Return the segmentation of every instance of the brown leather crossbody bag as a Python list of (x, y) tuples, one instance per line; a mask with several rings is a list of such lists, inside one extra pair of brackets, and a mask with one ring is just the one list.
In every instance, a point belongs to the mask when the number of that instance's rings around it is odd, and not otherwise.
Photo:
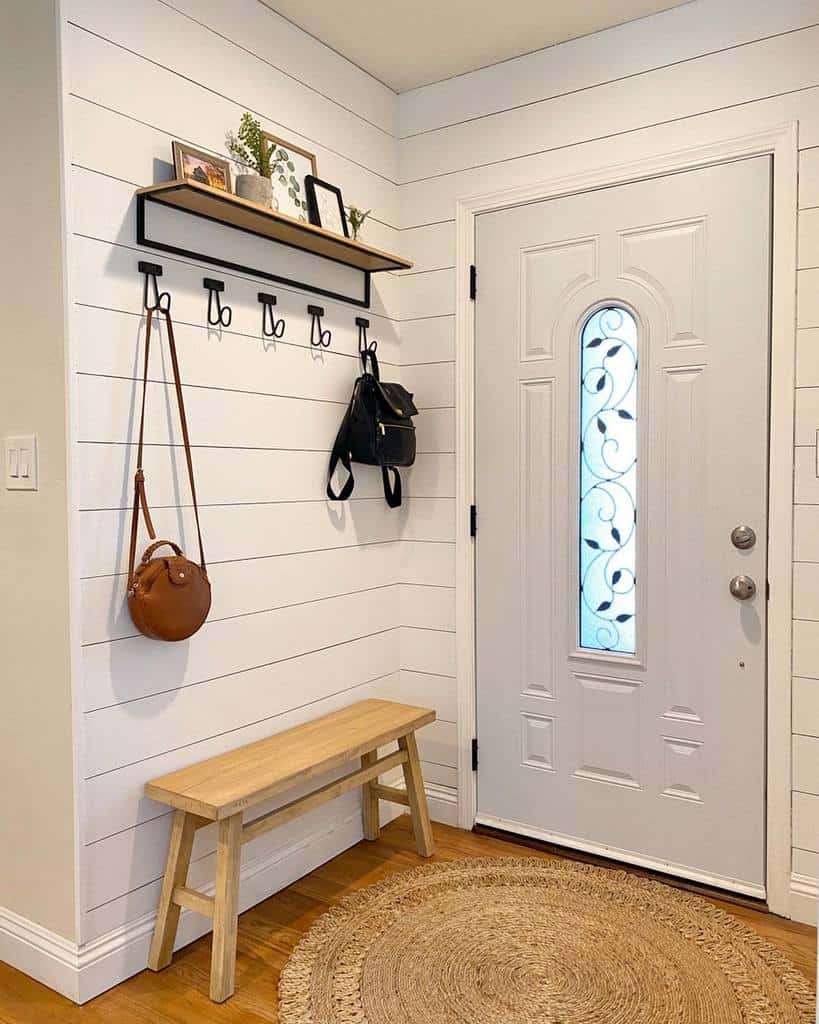
[[(145, 636), (158, 640), (177, 641), (190, 637), (202, 626), (211, 608), (211, 591), (204, 555), (190, 445), (177, 353), (170, 314), (164, 311), (176, 394), (195, 517), (199, 549), (199, 564), (189, 560), (175, 543), (165, 540), (157, 541), (146, 497), (143, 463), (143, 449), (146, 397), (153, 310), (148, 310), (147, 318), (142, 398), (130, 541), (128, 576), (128, 607), (134, 625)], [(135, 567), (137, 537), (140, 509), (149, 535), (153, 542), (146, 550), (139, 565)], [(155, 551), (164, 546), (172, 548), (173, 555), (156, 556)]]

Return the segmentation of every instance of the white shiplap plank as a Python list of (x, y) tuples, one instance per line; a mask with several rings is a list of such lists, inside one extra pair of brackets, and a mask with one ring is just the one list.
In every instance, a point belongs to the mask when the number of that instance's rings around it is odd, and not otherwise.
[(819, 737), (819, 680), (810, 678), (795, 677), (793, 681), (793, 729), (794, 733)]
[(405, 484), (404, 493), (410, 497), (444, 497), (453, 498), (455, 494), (455, 458), (453, 454), (440, 453), (436, 454), (425, 454), (417, 456), (415, 464), (401, 472)]
[[(159, 693), (168, 695), (163, 703), (170, 701), (172, 692), (209, 680), (242, 672), (387, 631), (393, 628), (398, 612), (398, 596), (394, 586), (222, 620), (208, 620), (190, 641), (173, 645), (161, 644), (141, 636), (83, 648), (82, 660), (84, 707), (87, 712), (127, 702), (135, 715), (141, 710), (132, 703)], [(114, 750), (118, 741), (114, 735), (111, 739)], [(331, 680), (325, 680), (329, 690), (332, 686)]]
[(399, 97), (399, 132), (404, 136), (523, 105), (532, 104), (549, 97), (588, 89), (593, 95), (601, 84), (621, 78), (643, 77), (653, 69), (682, 62), (703, 55), (816, 23), (817, 14), (815, 2), (804, 2), (773, 5), (764, 0), (703, 0), (554, 46), (405, 93)]
[(434, 587), (403, 584), (399, 587), (400, 611), (400, 621), (403, 626), (407, 626), (450, 631), (455, 631), (455, 589), (447, 587)]
[(414, 227), (400, 232), (401, 246), (402, 253), (415, 264), (413, 270), (404, 273), (408, 275), (454, 267), (455, 259), (455, 228), (451, 220), (438, 223)]
[(456, 675), (455, 648), (455, 636), (453, 632), (407, 627), (401, 627), (400, 634), (401, 666), (405, 670), (452, 676)]
[(811, 209), (803, 210), (799, 213), (798, 226), (798, 266), (802, 269), (819, 268), (819, 207)]
[(401, 324), (401, 362), (407, 366), (412, 364), (439, 361), (444, 362), (453, 361), (455, 357), (455, 316), (421, 318), (417, 320), (405, 321)]
[(413, 498), (402, 510), (402, 537), (407, 540), (419, 540), (439, 542), (454, 542), (455, 526), (454, 520), (455, 508), (454, 498)]
[(819, 795), (819, 738), (801, 735), (794, 735), (793, 740), (793, 787), (795, 791)]
[[(213, 600), (210, 619), (221, 619), (388, 586), (394, 583), (399, 573), (400, 543), (382, 543), (210, 564), (209, 571)], [(126, 605), (126, 576), (122, 574), (82, 580), (82, 643), (86, 645), (137, 635)]]
[(660, 69), (641, 76), (615, 81), (589, 91), (574, 92), (498, 114), (403, 140), (400, 145), (400, 174), (404, 183), (447, 174), (474, 166), (578, 144), (593, 139), (629, 132), (650, 125), (678, 120), (709, 111), (728, 108), (817, 85), (813, 57), (819, 47), (819, 27), (808, 28)]
[(800, 446), (813, 446), (816, 442), (816, 430), (819, 425), (819, 386), (800, 387), (795, 390), (795, 445)]
[(233, 0), (228, 8), (221, 0), (174, 0), (171, 6), (208, 26), (208, 28), (274, 65), (314, 90), (381, 128), (384, 132), (394, 135), (397, 127), (397, 97), (393, 91), (330, 48), (257, 0)]
[(819, 387), (819, 328), (797, 330), (796, 367), (796, 387), (803, 387), (812, 386)]
[(440, 544), (421, 542), (403, 541), (400, 546), (400, 559), (399, 578), (401, 583), (422, 585), (455, 587), (455, 543)]
[(439, 719), (450, 722), (457, 722), (457, 700), (456, 681), (454, 677), (429, 674), (402, 669), (398, 679), (391, 678), (390, 687), (391, 699), (406, 703), (432, 707), (436, 710)]
[(455, 311), (455, 269), (444, 269), (407, 275), (401, 279), (401, 314), (404, 321), (424, 317), (452, 315)]
[[(230, 449), (199, 447), (195, 454), (196, 487), (200, 506), (293, 501), (324, 501), (328, 458), (325, 452), (285, 451), (234, 448)], [(129, 508), (132, 502), (137, 450), (136, 444), (90, 444), (78, 444), (77, 468), (81, 481), (77, 504), (81, 510)], [(184, 447), (151, 446), (143, 458), (147, 492), (151, 508), (191, 503)], [(355, 492), (355, 499), (382, 497), (381, 476), (371, 473), (361, 474)]]
[[(281, 649), (297, 648), (297, 637), (270, 637), (269, 650), (262, 649), (262, 655), (274, 663), (239, 673), (219, 675), (200, 684), (181, 687), (169, 701), (167, 693), (147, 696), (134, 703), (112, 705), (85, 715), (89, 755), (85, 771), (91, 776), (150, 759), (176, 747), (191, 747), (210, 738), (216, 729), (219, 733), (236, 732), (252, 722), (268, 720), (350, 689), (366, 680), (379, 678), (396, 670), (396, 646), (394, 634), (382, 632), (365, 639), (341, 644), (332, 642), (341, 634), (338, 628), (325, 637), (317, 632), (307, 637), (302, 633), (301, 642), (326, 645), (320, 651), (272, 661)], [(302, 620), (312, 617), (309, 610), (302, 616), (284, 611), (268, 614), (271, 630), (278, 630), (292, 622), (294, 630), (303, 630)], [(373, 595), (373, 601), (348, 602), (351, 613), (388, 597), (385, 590)], [(323, 626), (327, 616), (318, 604), (311, 610), (317, 626)], [(251, 636), (247, 629), (227, 627), (220, 632)], [(372, 621), (373, 628), (384, 624), (384, 615)], [(250, 638), (247, 659), (254, 656)], [(234, 660), (243, 658), (240, 651), (234, 652)], [(145, 721), (153, 723), (150, 731), (144, 728)], [(206, 647), (213, 642), (205, 639), (202, 645)]]
[(793, 674), (804, 677), (814, 677), (819, 675), (819, 622), (796, 619), (793, 624)]
[(797, 324), (799, 328), (812, 328), (819, 327), (819, 268), (800, 270), (797, 276)]
[(799, 120), (800, 145), (806, 149), (819, 144), (819, 89), (814, 86), (797, 93), (763, 99), (726, 110), (697, 114), (682, 121), (640, 127), (613, 140), (607, 132), (604, 138), (589, 139), (582, 145), (571, 145), (510, 160), (506, 159), (475, 168), (403, 185), (401, 191), (402, 224), (404, 228), (454, 218), (455, 199), (497, 191), (501, 183), (508, 188), (556, 178), (627, 161), (637, 161), (695, 146), (701, 146), (767, 129), (774, 125)]
[(421, 410), (433, 408), (449, 408), (455, 406), (455, 363), (433, 362), (415, 364), (403, 367), (401, 375), (402, 382), (407, 389), (413, 393), (416, 406)]
[[(819, 563), (797, 562), (794, 566), (793, 589), (793, 614), (796, 619), (810, 619), (819, 621)], [(798, 456), (802, 450), (797, 450)]]
[(422, 761), (453, 768), (457, 767), (457, 727), (453, 722), (438, 720), (418, 732), (417, 736), (420, 757)]
[[(251, 672), (243, 693), (254, 688), (263, 708), (272, 702), (277, 691), (290, 695), (293, 709), (278, 717), (248, 716), (248, 721), (237, 729), (221, 729), (217, 720), (211, 736), (186, 746), (176, 744), (152, 758), (89, 778), (85, 784), (86, 810), (83, 843), (90, 843), (155, 817), (166, 810), (163, 806), (142, 796), (145, 781), (310, 720), (370, 695), (370, 689), (398, 670), (398, 641), (397, 630), (386, 634), (347, 644), (327, 652), (318, 652), (274, 666), (264, 666)], [(339, 681), (338, 691), (315, 702), (299, 702), (299, 691), (313, 689), (319, 668), (334, 675)]]
[(794, 792), (793, 797), (793, 845), (802, 849), (813, 852), (819, 852), (819, 796)]
[(819, 875), (819, 854), (795, 848), (793, 850), (793, 863), (792, 867), (795, 874), (799, 874), (816, 879)]
[(795, 447), (795, 462), (794, 501), (798, 504), (819, 504), (819, 476), (817, 476), (817, 467), (816, 450), (815, 445)]
[[(398, 540), (400, 520), (389, 516), (382, 500), (365, 500), (350, 503), (300, 502), (266, 505), (212, 506), (202, 509), (200, 516), (207, 560), (213, 563)], [(97, 511), (80, 514), (78, 568), (83, 578), (127, 571), (130, 512)], [(152, 516), (157, 536), (176, 540), (191, 557), (197, 557), (195, 525), (192, 508), (179, 509), (155, 509)], [(445, 532), (446, 521), (427, 521), (421, 516), (415, 516), (418, 533)], [(147, 546), (148, 540), (141, 524), (138, 540), (139, 551)]]
[(819, 207), (819, 147), (804, 150), (800, 153), (799, 166), (799, 183), (798, 204), (800, 209), (807, 208)]
[(67, 42), (70, 91), (152, 124), (162, 116), (205, 132), (221, 128), (220, 151), (224, 151), (224, 132), (237, 128), (243, 110), (251, 110), (272, 132), (308, 149), (317, 143), (359, 163), (365, 153), (370, 168), (389, 180), (396, 181), (396, 152), (390, 135), (252, 55), (227, 43), (224, 39), (157, 0), (111, 0), (102, 6), (91, 0), (72, 0)]

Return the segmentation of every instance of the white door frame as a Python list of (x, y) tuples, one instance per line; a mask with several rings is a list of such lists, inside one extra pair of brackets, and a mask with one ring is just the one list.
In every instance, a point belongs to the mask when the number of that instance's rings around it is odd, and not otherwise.
[(456, 587), (459, 825), (471, 830), (477, 813), (476, 776), (471, 767), (471, 742), (476, 733), (475, 608), (474, 550), (469, 530), (468, 508), (474, 501), (474, 370), (475, 314), (469, 294), (469, 267), (474, 261), (476, 216), (483, 213), (759, 155), (773, 156), (772, 195), (771, 359), (768, 577), (770, 585), (767, 627), (767, 899), (771, 911), (788, 917), (791, 870), (791, 674), (794, 424), (796, 320), (798, 124), (788, 123), (749, 135), (572, 174), (532, 184), (459, 199), (456, 203), (456, 475)]

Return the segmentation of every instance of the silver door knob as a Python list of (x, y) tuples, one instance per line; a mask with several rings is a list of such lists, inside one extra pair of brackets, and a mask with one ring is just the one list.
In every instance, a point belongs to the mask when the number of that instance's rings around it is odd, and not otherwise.
[(752, 598), (755, 594), (757, 589), (755, 581), (750, 576), (744, 575), (737, 575), (732, 578), (729, 585), (729, 589), (732, 596), (737, 599), (744, 601)]
[(756, 540), (756, 535), (754, 530), (748, 525), (738, 525), (732, 531), (731, 536), (731, 540), (734, 547), (740, 550), (748, 550), (754, 547)]

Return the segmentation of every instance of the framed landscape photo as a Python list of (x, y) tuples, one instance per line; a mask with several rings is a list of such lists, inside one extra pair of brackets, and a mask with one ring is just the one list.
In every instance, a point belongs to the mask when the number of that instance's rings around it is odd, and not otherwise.
[(176, 178), (195, 181), (229, 193), (231, 189), (229, 161), (199, 150), (175, 140), (172, 145), (175, 173)]
[(341, 191), (337, 186), (319, 179), (313, 175), (309, 175), (306, 180), (307, 197), (309, 205), (311, 223), (337, 234), (349, 237), (349, 231)]
[(309, 220), (305, 183), (307, 176), (317, 174), (315, 155), (292, 143), (266, 132), (262, 132), (260, 137), (270, 145), (271, 180), (273, 191), (273, 209), (306, 222)]

